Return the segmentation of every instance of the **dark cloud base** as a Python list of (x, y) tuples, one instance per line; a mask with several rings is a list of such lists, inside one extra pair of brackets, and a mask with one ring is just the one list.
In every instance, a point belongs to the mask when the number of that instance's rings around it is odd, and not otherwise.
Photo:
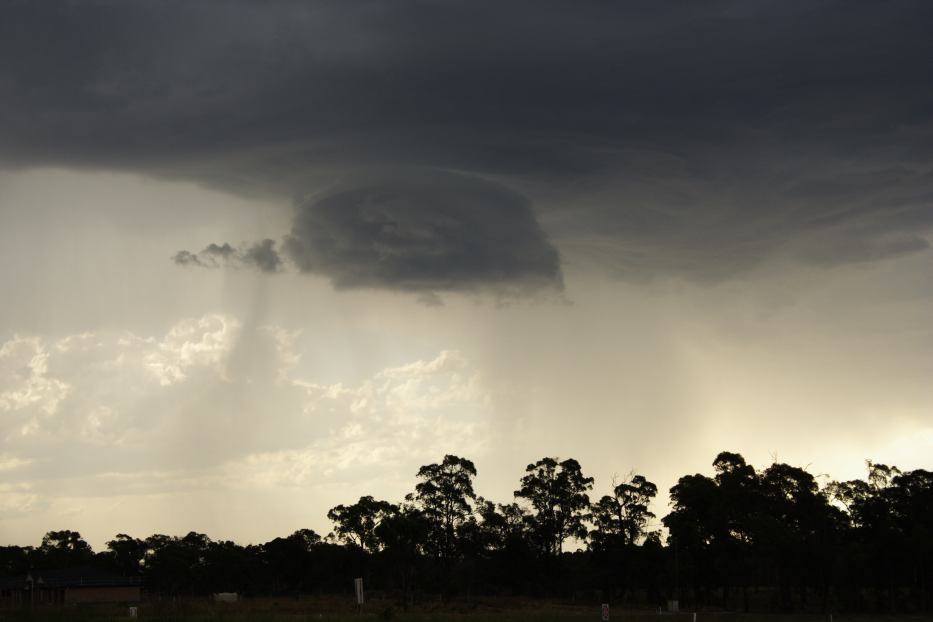
[[(291, 231), (283, 240), (282, 251), (302, 273), (326, 276), (338, 288), (381, 288), (425, 293), (456, 291), (506, 290), (527, 292), (563, 287), (558, 251), (549, 243), (526, 198), (500, 184), (452, 172), (421, 169), (390, 169), (357, 173), (342, 179), (327, 191), (298, 205)], [(205, 267), (251, 264), (266, 272), (275, 272), (283, 262), (272, 240), (265, 240), (241, 252), (226, 244), (212, 244), (197, 254), (182, 250), (174, 256), (175, 263)]]
[[(226, 258), (208, 249), (175, 258), (190, 265), (231, 262), (278, 270), (280, 252), (304, 270), (328, 276), (339, 287), (384, 286), (412, 290), (473, 287), (481, 282), (557, 282), (556, 251), (546, 242), (536, 216), (555, 246), (587, 251), (628, 279), (672, 275), (696, 279), (727, 279), (777, 256), (824, 267), (924, 251), (933, 228), (933, 4), (925, 0), (7, 2), (0, 7), (0, 167), (58, 166), (130, 170), (156, 176), (196, 180), (231, 192), (303, 197), (336, 177), (359, 179), (370, 190), (347, 188), (310, 206), (301, 201), (294, 231), (281, 249), (270, 245), (238, 250)], [(397, 222), (393, 232), (354, 205), (371, 190), (362, 172), (387, 168), (455, 170), (517, 189), (536, 209), (497, 192), (463, 189), (472, 199), (443, 202), (406, 182), (419, 207), (383, 200), (382, 209)], [(504, 220), (501, 233), (473, 206), (486, 193)], [(482, 241), (501, 239), (504, 248), (491, 249)]]

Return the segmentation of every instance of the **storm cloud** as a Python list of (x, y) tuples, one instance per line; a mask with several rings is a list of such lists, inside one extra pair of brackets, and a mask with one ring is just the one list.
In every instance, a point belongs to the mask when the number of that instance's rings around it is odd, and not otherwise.
[(292, 227), (279, 246), (270, 238), (238, 250), (227, 243), (211, 243), (200, 252), (180, 251), (172, 258), (179, 265), (211, 268), (253, 266), (264, 272), (277, 272), (283, 264), (283, 253), (301, 273), (327, 276), (337, 289), (378, 288), (429, 293), (441, 292), (493, 290), (500, 294), (528, 293), (542, 289), (562, 289), (562, 278), (558, 252), (546, 238), (527, 198), (497, 183), (452, 172), (414, 169), (388, 169), (355, 174), (297, 205)]
[[(475, 201), (389, 203), (391, 215), (432, 228), (435, 244), (457, 242), (448, 252), (430, 247), (412, 231), (393, 236), (361, 219), (354, 191), (300, 209), (287, 249), (301, 269), (329, 275), (338, 286), (382, 285), (404, 289), (450, 286), (511, 275), (555, 278), (537, 222), (564, 258), (586, 258), (627, 279), (674, 275), (695, 279), (725, 279), (775, 259), (825, 266), (873, 260), (928, 248), (933, 198), (933, 44), (925, 26), (933, 20), (933, 7), (925, 2), (721, 0), (707, 3), (577, 2), (571, 11), (564, 2), (319, 2), (309, 3), (65, 2), (5, 4), (0, 27), (0, 165), (122, 169), (195, 181), (241, 194), (302, 198), (369, 170), (397, 167), (454, 171), (495, 182), (528, 200), (523, 209), (503, 207), (503, 244), (521, 240), (519, 249), (482, 249), (468, 270), (462, 235), (476, 233), (489, 243), (489, 228), (474, 221)], [(274, 247), (255, 262), (270, 268)], [(481, 264), (493, 258), (506, 262), (495, 270)], [(457, 233), (438, 224), (452, 218)], [(178, 257), (193, 264), (201, 253)], [(378, 255), (381, 265), (362, 268)]]
[(290, 235), (285, 240), (286, 251), (301, 271), (328, 275), (337, 288), (386, 287), (408, 290), (448, 291), (486, 287), (525, 288), (560, 287), (561, 277), (558, 253), (546, 239), (526, 198), (500, 185), (470, 177), (443, 172), (397, 171), (364, 175), (322, 197), (313, 199), (299, 207)]
[[(403, 500), (419, 467), (450, 452), (477, 461), (484, 497), (507, 501), (524, 466), (544, 455), (574, 456), (596, 480), (594, 495), (610, 492), (610, 475), (636, 469), (666, 490), (684, 473), (706, 472), (716, 452), (734, 449), (759, 466), (775, 456), (840, 480), (861, 477), (864, 458), (927, 470), (933, 450), (933, 262), (933, 2), (926, 0), (319, 0), (4, 0), (0, 2), (0, 471), (0, 534), (10, 543), (35, 545), (47, 529), (78, 529), (99, 549), (116, 533), (202, 533), (243, 542), (265, 542), (301, 526), (328, 533), (327, 509), (367, 494)], [(666, 513), (663, 493), (652, 512)]]

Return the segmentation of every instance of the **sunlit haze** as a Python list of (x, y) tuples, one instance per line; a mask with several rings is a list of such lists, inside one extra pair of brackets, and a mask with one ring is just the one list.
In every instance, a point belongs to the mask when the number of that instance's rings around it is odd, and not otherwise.
[(120, 531), (138, 537), (196, 531), (243, 543), (261, 543), (304, 527), (328, 534), (327, 509), (369, 494), (398, 503), (413, 489), (418, 468), (453, 453), (475, 462), (477, 494), (510, 503), (526, 465), (546, 456), (578, 459), (596, 498), (634, 470), (658, 484), (654, 528), (669, 510), (667, 491), (683, 474), (710, 473), (717, 452), (737, 451), (758, 468), (777, 460), (807, 468), (820, 482), (864, 476), (866, 458), (909, 469), (933, 467), (933, 40), (927, 3), (742, 1), (687, 3), (548, 2), (9, 3), (0, 17), (0, 544), (36, 544), (49, 529), (76, 529), (97, 549)]

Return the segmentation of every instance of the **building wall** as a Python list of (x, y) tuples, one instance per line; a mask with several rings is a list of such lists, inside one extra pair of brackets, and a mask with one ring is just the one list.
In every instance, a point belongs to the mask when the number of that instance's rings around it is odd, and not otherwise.
[(0, 590), (0, 604), (7, 606), (11, 606), (20, 605), (23, 601), (23, 590), (19, 589), (10, 589), (8, 590)]
[(140, 600), (140, 586), (112, 587), (92, 587), (76, 587), (66, 588), (64, 594), (64, 603), (96, 603), (119, 602), (136, 602)]

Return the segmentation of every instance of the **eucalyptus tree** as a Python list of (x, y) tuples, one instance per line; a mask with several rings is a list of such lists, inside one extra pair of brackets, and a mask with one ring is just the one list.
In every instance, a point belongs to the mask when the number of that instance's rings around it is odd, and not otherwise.
[[(645, 566), (646, 554), (635, 545), (647, 536), (649, 520), (655, 516), (647, 507), (657, 493), (657, 487), (643, 476), (630, 473), (628, 479), (620, 483), (613, 480), (612, 494), (601, 497), (592, 507), (590, 521), (594, 528), (589, 534), (589, 545), (593, 569), (597, 573), (594, 578), (601, 585), (605, 599), (610, 600), (616, 595), (622, 596), (628, 592), (648, 570)], [(638, 568), (640, 560), (643, 568)]]
[(630, 476), (628, 481), (615, 485), (611, 495), (602, 496), (593, 506), (591, 519), (595, 528), (590, 533), (591, 544), (596, 548), (605, 548), (617, 544), (623, 547), (634, 544), (647, 535), (648, 521), (656, 516), (647, 507), (657, 493), (657, 486), (642, 475), (635, 474)]
[(933, 565), (929, 561), (933, 556), (933, 479), (933, 473), (921, 469), (903, 472), (896, 467), (869, 461), (867, 479), (829, 483), (827, 492), (846, 508), (851, 529), (848, 548), (856, 552), (851, 557), (859, 562), (858, 566), (847, 570), (849, 595), (855, 605), (861, 605), (861, 593), (868, 587), (876, 596), (875, 607), (880, 610), (896, 610), (902, 584), (910, 587), (909, 593), (914, 607), (927, 610), (933, 609)]
[(477, 473), (473, 462), (467, 459), (448, 454), (441, 462), (422, 466), (416, 474), (421, 481), (416, 485), (415, 493), (407, 498), (415, 502), (430, 526), (429, 543), (432, 552), (446, 564), (457, 555), (457, 530), (473, 513), (471, 502), (477, 498), (473, 488), (473, 479)]
[(479, 519), (478, 528), (483, 546), (488, 552), (501, 552), (523, 541), (527, 515), (517, 503), (505, 504), (497, 504), (479, 497), (476, 504), (476, 514)]
[(48, 531), (43, 537), (38, 551), (41, 555), (44, 565), (54, 568), (83, 565), (88, 563), (95, 557), (91, 546), (84, 540), (79, 532), (70, 530)]
[(206, 563), (210, 546), (213, 541), (205, 534), (192, 531), (182, 537), (176, 537), (159, 534), (152, 535), (144, 541), (146, 549), (144, 575), (146, 585), (164, 593), (177, 594), (187, 593), (193, 594), (206, 592)]
[(584, 476), (579, 463), (574, 458), (561, 461), (552, 457), (546, 457), (526, 467), (526, 473), (520, 480), (521, 487), (514, 493), (516, 497), (524, 499), (530, 504), (532, 511), (527, 520), (532, 537), (540, 552), (549, 557), (558, 557), (562, 552), (564, 542), (571, 537), (582, 539), (587, 536), (586, 523), (590, 502), (587, 492), (592, 489), (593, 478)]
[(146, 552), (146, 545), (145, 541), (130, 536), (126, 534), (120, 533), (111, 540), (106, 543), (109, 556), (114, 567), (122, 573), (127, 574), (135, 574), (140, 572)]
[(335, 524), (335, 534), (342, 542), (359, 547), (368, 552), (375, 552), (379, 547), (379, 540), (376, 533), (376, 529), (381, 521), (396, 508), (386, 501), (377, 500), (370, 496), (363, 496), (355, 503), (348, 505), (339, 505), (328, 511), (327, 516)]
[(311, 567), (312, 553), (321, 543), (321, 537), (311, 529), (300, 529), (286, 537), (277, 537), (272, 540), (261, 545), (261, 554), (266, 566), (273, 593), (290, 592), (300, 593), (301, 590), (307, 588), (307, 570)]
[(716, 473), (714, 479), (718, 487), (716, 503), (714, 507), (714, 538), (713, 545), (723, 591), (723, 606), (730, 606), (730, 591), (733, 586), (740, 586), (744, 610), (749, 609), (749, 588), (752, 582), (756, 555), (753, 549), (756, 539), (755, 535), (764, 521), (760, 473), (738, 453), (725, 451), (719, 453), (712, 464)]
[(432, 527), (421, 511), (408, 503), (400, 506), (393, 506), (375, 528), (375, 534), (385, 557), (391, 567), (401, 593), (403, 603), (407, 606), (412, 598), (417, 569)]

